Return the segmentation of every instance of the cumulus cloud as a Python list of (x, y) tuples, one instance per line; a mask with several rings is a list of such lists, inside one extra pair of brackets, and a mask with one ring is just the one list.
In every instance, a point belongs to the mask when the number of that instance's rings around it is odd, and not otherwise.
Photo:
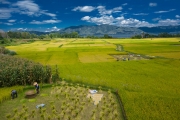
[(98, 17), (94, 17), (86, 16), (80, 19), (88, 22), (94, 23), (98, 25), (105, 24), (114, 25), (126, 27), (139, 27), (146, 26), (150, 27), (154, 25), (152, 24), (151, 24), (145, 21), (141, 21), (136, 19), (131, 18), (127, 19), (126, 20), (123, 16), (117, 17), (116, 18), (111, 15), (103, 15), (105, 16)]
[(81, 18), (81, 20), (87, 21), (91, 19), (90, 18), (89, 16), (83, 16), (85, 17)]
[(177, 15), (174, 17), (179, 18), (180, 18), (180, 15)]
[(166, 13), (171, 12), (177, 10), (175, 9), (171, 9), (167, 11), (157, 11), (153, 13)]
[(91, 12), (96, 9), (95, 7), (91, 6), (77, 6), (79, 7), (75, 7), (72, 11), (76, 11), (85, 12)]
[(46, 28), (48, 29), (44, 32), (49, 32), (58, 31), (61, 29), (59, 28), (58, 28), (55, 26), (51, 28)]
[(109, 13), (109, 15), (113, 13), (122, 12), (120, 11), (124, 8), (120, 7), (116, 7), (112, 9), (107, 10), (105, 7), (106, 6), (98, 6), (97, 8), (99, 12), (100, 15), (108, 15)]
[(135, 13), (137, 14), (132, 14), (135, 15), (139, 16), (148, 15), (148, 13)]
[(107, 10), (105, 7), (106, 6), (99, 6), (95, 7), (91, 6), (77, 6), (79, 7), (75, 7), (72, 11), (88, 12), (92, 12), (92, 11), (97, 9), (100, 15), (104, 15), (109, 14), (109, 15), (113, 13), (121, 12), (122, 8), (123, 9), (120, 5), (120, 7), (116, 7), (112, 9)]
[(157, 3), (149, 3), (150, 8), (151, 7), (153, 7), (157, 6)]
[(31, 24), (51, 24), (60, 23), (62, 21), (60, 20), (54, 20), (50, 19), (52, 20), (48, 20), (38, 21), (34, 20), (29, 23)]
[(85, 20), (88, 22), (95, 23), (99, 25), (104, 24), (108, 24), (112, 25), (114, 21), (114, 18), (111, 14), (110, 16), (104, 15), (106, 16), (96, 17), (89, 17), (89, 20)]
[[(82, 17), (81, 20), (84, 21), (97, 24), (98, 25), (105, 24), (114, 25), (128, 27), (139, 27), (146, 26), (150, 27), (154, 25), (152, 24), (151, 24), (143, 20), (144, 21), (142, 21), (135, 19), (131, 18), (127, 19), (122, 15), (118, 17), (114, 17), (112, 13), (121, 12), (123, 8), (121, 6), (110, 9), (107, 10), (105, 6), (99, 6), (95, 9), (97, 9), (99, 13), (99, 17), (95, 17), (87, 16)], [(148, 15), (148, 13), (136, 13), (138, 14), (133, 14), (136, 15)], [(124, 5), (126, 5), (125, 3)]]

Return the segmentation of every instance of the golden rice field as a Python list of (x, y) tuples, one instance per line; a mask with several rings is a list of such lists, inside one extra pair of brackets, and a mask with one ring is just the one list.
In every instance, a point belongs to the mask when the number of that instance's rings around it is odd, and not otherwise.
[[(33, 43), (29, 44), (23, 44), (16, 46), (9, 46), (6, 48), (16, 51), (19, 57), (27, 58), (34, 61), (39, 62), (45, 65), (58, 65), (60, 74), (60, 76), (66, 80), (80, 83), (98, 85), (110, 87), (118, 90), (121, 96), (125, 111), (128, 119), (131, 120), (159, 120), (163, 119), (168, 120), (178, 120), (180, 117), (179, 110), (180, 112), (180, 75), (179, 77), (180, 69), (180, 47), (180, 38), (160, 38), (152, 40), (146, 39), (139, 39), (141, 40), (133, 39), (57, 39), (49, 41), (37, 41)], [(145, 60), (122, 61), (118, 61), (109, 54), (125, 54), (129, 52), (134, 53), (141, 55), (147, 55), (153, 57), (153, 59)], [(116, 44), (121, 44), (124, 48), (124, 52), (116, 51)]]

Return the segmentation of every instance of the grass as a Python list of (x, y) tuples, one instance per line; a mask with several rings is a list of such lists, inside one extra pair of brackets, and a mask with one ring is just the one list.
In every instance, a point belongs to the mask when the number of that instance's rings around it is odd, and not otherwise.
[[(120, 107), (117, 101), (117, 99), (115, 95), (106, 91), (101, 91), (97, 92), (104, 95), (98, 105), (94, 105), (94, 104), (91, 98), (87, 98), (89, 88), (81, 87), (78, 85), (74, 85), (60, 84), (63, 86), (55, 86), (47, 88), (42, 88), (39, 95), (38, 94), (35, 98), (29, 99), (25, 99), (24, 96), (25, 91), (19, 95), (16, 99), (4, 102), (0, 105), (0, 110), (1, 114), (0, 118), (1, 120), (5, 120), (6, 118), (11, 119), (26, 119), (31, 120), (48, 119), (50, 115), (51, 120), (52, 119), (71, 120), (82, 120), (86, 119), (87, 120), (91, 120), (92, 118), (99, 119), (101, 118), (107, 120), (112, 119), (117, 120), (121, 120), (122, 118), (122, 113), (118, 112), (120, 111)], [(45, 104), (45, 106), (37, 109), (36, 106), (40, 104)], [(109, 108), (110, 106), (111, 104), (111, 108)], [(103, 113), (102, 115), (100, 114)]]
[[(45, 49), (43, 44), (47, 42), (39, 41), (31, 44), (25, 45), (25, 44), (18, 46), (9, 46), (8, 48), (16, 51), (19, 57), (24, 57), (44, 64), (48, 64), (53, 65), (57, 64), (60, 72), (60, 76), (65, 79), (74, 82), (78, 82), (88, 84), (98, 85), (110, 87), (118, 90), (121, 96), (126, 113), (129, 120), (148, 120), (152, 119), (155, 120), (164, 119), (169, 120), (176, 119), (180, 118), (178, 111), (180, 111), (180, 80), (180, 75), (179, 77), (180, 69), (180, 62), (179, 58), (180, 54), (180, 46), (175, 46), (172, 44), (179, 44), (180, 38), (169, 38), (167, 39), (161, 38), (157, 39), (152, 39), (154, 40), (146, 39), (137, 40), (135, 39), (108, 39), (104, 40), (80, 39), (68, 39), (52, 41), (48, 41), (48, 44), (45, 45)], [(114, 59), (108, 54), (119, 54), (120, 52), (116, 51), (116, 44), (123, 45), (125, 51), (128, 51), (133, 53), (142, 54), (153, 56), (159, 56), (162, 58), (157, 58), (149, 60), (118, 62)], [(57, 47), (63, 43), (64, 42), (63, 46), (60, 48)], [(41, 47), (43, 50), (42, 52)]]

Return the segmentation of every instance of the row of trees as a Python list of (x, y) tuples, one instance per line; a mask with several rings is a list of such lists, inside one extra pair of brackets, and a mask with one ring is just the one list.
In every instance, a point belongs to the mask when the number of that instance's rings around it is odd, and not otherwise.
[[(8, 32), (7, 33), (7, 38), (11, 38), (24, 39), (28, 39), (38, 38), (40, 39), (49, 38), (53, 39), (51, 38), (79, 38), (80, 36), (77, 32), (67, 33), (50, 33), (44, 34), (40, 33), (36, 33), (22, 32), (16, 32), (10, 31)], [(1, 37), (0, 35), (0, 39), (3, 39), (2, 35)], [(38, 34), (40, 35), (37, 35)]]
[[(57, 32), (44, 34), (36, 33), (22, 32), (18, 32), (9, 31), (9, 32), (3, 34), (5, 35), (0, 34), (0, 44), (5, 38), (9, 39), (10, 37), (10, 39), (14, 38), (19, 39), (35, 39), (33, 38), (43, 39), (41, 40), (45, 39), (62, 38), (95, 38), (93, 39), (102, 38), (113, 38), (113, 37), (108, 35), (108, 34), (103, 35), (105, 36), (93, 36), (95, 35), (81, 36), (77, 33), (79, 32), (63, 33), (59, 33)], [(180, 37), (180, 33), (178, 34), (163, 33), (157, 34), (153, 34), (143, 33), (141, 34), (132, 36), (131, 38), (133, 39), (150, 38), (161, 38), (176, 37)], [(37, 35), (38, 34), (40, 35)]]
[[(0, 33), (0, 40), (3, 40), (5, 38), (9, 38), (24, 39), (34, 39), (32, 38), (46, 39), (61, 38), (85, 38), (83, 37), (88, 38), (112, 38), (112, 36), (107, 35), (109, 34), (105, 34), (105, 35), (100, 37), (92, 35), (85, 36), (81, 36), (77, 33), (79, 32), (64, 33), (56, 33), (58, 32), (43, 34), (37, 33), (21, 32), (16, 32), (10, 31), (6, 33), (3, 33), (7, 35), (6, 36), (2, 36)], [(37, 35), (38, 34), (40, 35)]]
[(148, 38), (167, 38), (176, 37), (180, 37), (180, 33), (176, 34), (165, 33), (155, 34), (141, 33), (143, 34), (133, 36), (130, 38), (135, 39)]

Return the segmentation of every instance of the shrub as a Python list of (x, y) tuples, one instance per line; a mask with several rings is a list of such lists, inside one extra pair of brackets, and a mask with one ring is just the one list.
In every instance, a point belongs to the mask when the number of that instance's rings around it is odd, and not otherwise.
[(0, 87), (10, 86), (17, 85), (32, 85), (34, 81), (41, 83), (47, 83), (50, 81), (51, 75), (51, 67), (47, 66), (44, 67), (44, 66), (38, 63), (35, 63), (31, 61), (24, 59), (19, 58), (6, 55), (0, 55), (0, 69)]

